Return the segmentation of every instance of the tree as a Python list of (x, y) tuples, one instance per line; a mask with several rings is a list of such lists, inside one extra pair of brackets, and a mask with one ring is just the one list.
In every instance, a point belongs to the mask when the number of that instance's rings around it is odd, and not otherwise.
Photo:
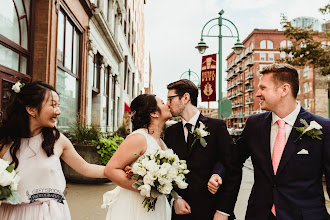
[[(288, 21), (286, 16), (282, 15), (281, 24), (284, 30), (285, 36), (292, 40), (292, 46), (287, 47), (278, 49), (282, 52), (284, 52), (289, 55), (279, 61), (286, 62), (292, 65), (297, 66), (303, 66), (307, 65), (311, 66), (315, 68), (319, 68), (320, 73), (323, 75), (330, 75), (330, 45), (329, 47), (330, 39), (330, 32), (320, 32), (311, 30), (311, 26), (303, 28), (299, 27), (293, 27), (290, 21)], [(319, 11), (324, 14), (330, 13), (330, 3), (323, 8), (320, 8)]]

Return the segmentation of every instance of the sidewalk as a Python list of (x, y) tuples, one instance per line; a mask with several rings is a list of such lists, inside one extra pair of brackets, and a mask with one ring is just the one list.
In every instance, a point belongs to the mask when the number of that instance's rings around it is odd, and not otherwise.
[[(106, 216), (107, 209), (100, 209), (103, 201), (103, 193), (104, 193), (115, 188), (115, 184), (111, 183), (107, 184), (95, 185), (71, 184), (67, 184), (67, 193), (66, 198), (71, 212), (72, 220), (104, 220)], [(243, 169), (243, 177), (241, 186), (237, 201), (235, 208), (235, 214), (238, 220), (244, 220), (248, 200), (254, 180), (253, 173), (252, 164), (250, 160), (247, 160)], [(327, 210), (330, 214), (330, 202), (326, 192), (325, 194)]]

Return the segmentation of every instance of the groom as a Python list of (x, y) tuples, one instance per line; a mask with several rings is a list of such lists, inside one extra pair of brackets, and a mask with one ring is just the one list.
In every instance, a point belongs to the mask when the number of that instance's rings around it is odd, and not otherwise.
[[(177, 220), (209, 220), (216, 219), (221, 214), (216, 211), (218, 208), (218, 203), (221, 196), (221, 190), (214, 195), (208, 191), (208, 181), (219, 187), (222, 183), (222, 179), (219, 175), (224, 176), (221, 173), (221, 167), (226, 166), (229, 162), (233, 145), (232, 139), (227, 130), (225, 122), (220, 119), (209, 118), (202, 115), (197, 108), (198, 89), (193, 82), (186, 79), (181, 80), (171, 83), (167, 87), (168, 91), (167, 102), (173, 116), (181, 116), (182, 121), (166, 129), (164, 140), (167, 146), (173, 149), (176, 154), (178, 154), (179, 158), (187, 161), (187, 165), (190, 172), (187, 176), (188, 189), (182, 190), (178, 190), (178, 194), (182, 197), (174, 201), (174, 205), (175, 213), (173, 213), (172, 219)], [(206, 146), (197, 139), (194, 143), (195, 137), (190, 133), (197, 129), (201, 129), (204, 125), (209, 133), (209, 135), (203, 137), (207, 143)]]
[[(302, 108), (296, 99), (299, 88), (298, 73), (293, 66), (286, 64), (274, 64), (266, 67), (260, 72), (261, 77), (256, 95), (260, 100), (261, 109), (269, 111), (264, 113), (253, 115), (248, 118), (245, 128), (237, 144), (236, 158), (233, 162), (236, 168), (226, 170), (231, 173), (226, 177), (226, 187), (222, 188), (223, 192), (220, 210), (227, 213), (233, 212), (242, 177), (242, 167), (245, 160), (251, 155), (254, 168), (255, 182), (249, 200), (245, 220), (301, 220), (305, 219), (320, 220), (328, 220), (329, 216), (326, 208), (322, 180), (323, 173), (325, 174), (328, 196), (330, 188), (330, 120), (311, 113)], [(301, 132), (295, 129), (304, 127), (304, 123), (310, 125), (314, 125), (314, 129), (300, 136)], [(225, 215), (220, 219), (228, 219)]]

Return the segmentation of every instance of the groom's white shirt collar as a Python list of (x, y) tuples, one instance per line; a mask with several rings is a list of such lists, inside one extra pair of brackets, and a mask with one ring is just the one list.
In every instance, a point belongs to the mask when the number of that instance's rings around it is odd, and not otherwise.
[(182, 118), (182, 123), (184, 128), (185, 126), (185, 124), (189, 122), (191, 125), (192, 123), (192, 129), (194, 130), (195, 127), (200, 114), (200, 113), (199, 109), (197, 112), (188, 122)]
[[(293, 127), (299, 113), (301, 108), (301, 106), (299, 102), (297, 102), (297, 105), (294, 111), (293, 111), (288, 115), (281, 120), (283, 120), (287, 123), (285, 124), (291, 125), (289, 126)], [(281, 118), (274, 113), (272, 111), (272, 125), (274, 125), (277, 121), (281, 119)]]

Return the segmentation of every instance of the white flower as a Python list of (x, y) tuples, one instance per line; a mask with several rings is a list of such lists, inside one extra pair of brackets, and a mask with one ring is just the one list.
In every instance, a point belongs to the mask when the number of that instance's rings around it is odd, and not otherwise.
[(0, 159), (0, 172), (5, 171), (3, 170), (7, 170), (6, 169), (9, 165), (9, 163), (7, 161)]
[(137, 189), (140, 190), (140, 194), (143, 196), (148, 197), (150, 197), (151, 187), (150, 185), (146, 184), (142, 185)]
[(162, 185), (171, 184), (172, 181), (168, 178), (166, 177), (158, 177), (158, 182)]
[(140, 163), (134, 163), (132, 167), (132, 172), (139, 175), (143, 176), (146, 175), (147, 172), (145, 168), (143, 167), (142, 166)]
[(191, 171), (188, 170), (185, 170), (181, 173), (186, 174), (187, 174)]
[(159, 170), (159, 166), (154, 159), (147, 161), (145, 164), (146, 169), (150, 171), (151, 172), (157, 172)]
[(11, 186), (11, 190), (17, 190), (18, 185), (18, 181), (19, 182), (21, 178), (17, 175), (15, 175), (14, 179), (12, 181)]
[(153, 186), (154, 186), (154, 181), (156, 180), (156, 176), (149, 172), (143, 177), (143, 183), (146, 184)]
[(1, 172), (0, 175), (0, 185), (2, 186), (6, 186), (10, 185), (16, 174), (17, 173), (13, 172), (9, 173), (9, 172), (5, 170), (6, 171)]
[(177, 184), (177, 186), (181, 189), (186, 189), (188, 187), (188, 183), (187, 183), (183, 181), (179, 181), (175, 183)]
[(315, 121), (311, 121), (309, 127), (303, 132), (305, 133), (310, 130), (314, 129), (318, 130), (322, 129), (322, 126)]
[(12, 89), (15, 93), (19, 93), (22, 86), (22, 83), (21, 85), (20, 81), (16, 82), (12, 87)]
[(158, 171), (158, 175), (161, 176), (166, 175), (168, 171), (171, 167), (172, 166), (168, 163), (163, 163)]
[(162, 194), (166, 194), (166, 195), (171, 193), (171, 192), (173, 188), (172, 184), (164, 184), (166, 185), (162, 185), (158, 186), (159, 193), (160, 191)]

